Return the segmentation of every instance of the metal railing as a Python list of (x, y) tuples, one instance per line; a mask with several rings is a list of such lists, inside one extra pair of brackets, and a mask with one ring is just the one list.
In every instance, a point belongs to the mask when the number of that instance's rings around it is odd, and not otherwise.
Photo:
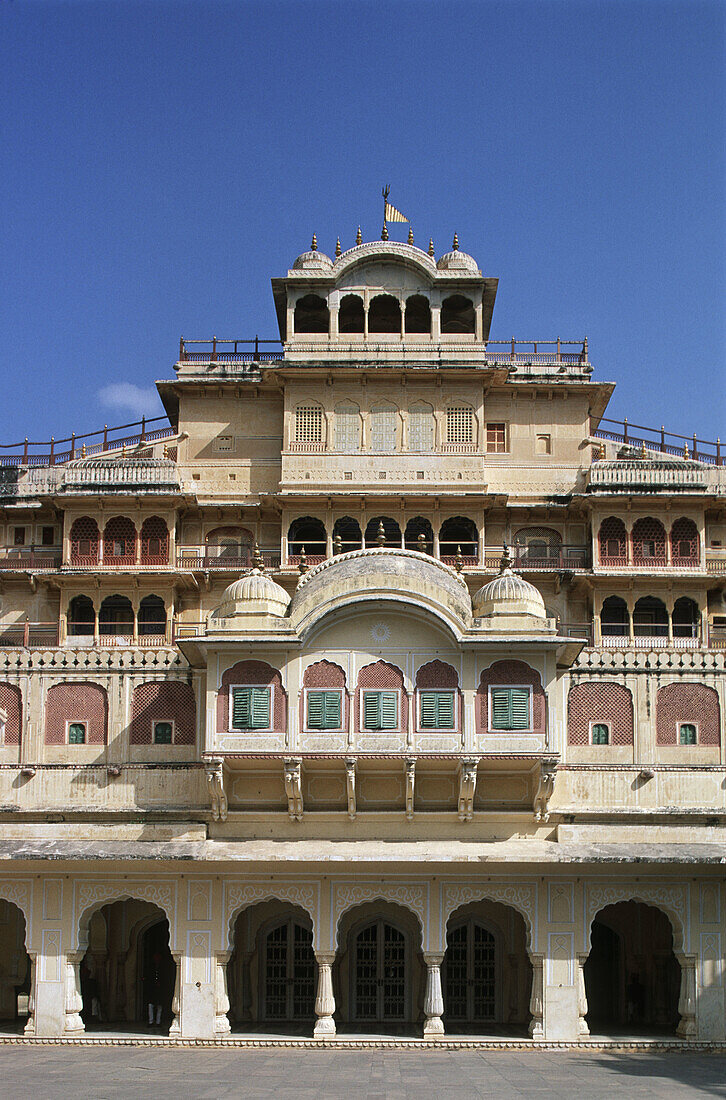
[(55, 569), (60, 568), (62, 557), (62, 547), (37, 547), (32, 545), (24, 547), (0, 547), (0, 570)]
[[(514, 338), (508, 341), (498, 341), (490, 340), (486, 342), (486, 359), (494, 363), (529, 365), (588, 365), (589, 361), (588, 341), (586, 337), (581, 341), (574, 341), (557, 339), (553, 341), (521, 341)], [(490, 348), (498, 346), (507, 347), (507, 351), (497, 351), (491, 352)], [(563, 348), (577, 348), (577, 351), (564, 351)], [(541, 348), (552, 348), (552, 351), (542, 351)]]
[(707, 573), (715, 575), (722, 575), (726, 574), (726, 549), (711, 548), (706, 550), (706, 569)]
[[(646, 451), (651, 451), (696, 460), (700, 462), (721, 466), (724, 462), (720, 439), (713, 441), (699, 439), (695, 433), (690, 436), (666, 431), (664, 427), (657, 429), (630, 423), (627, 419), (617, 420), (602, 418), (591, 434), (597, 438), (626, 444), (636, 448), (645, 447)], [(602, 427), (609, 424), (613, 427)]]
[[(31, 441), (26, 437), (22, 442), (14, 444), (0, 444), (0, 466), (51, 466), (83, 457), (89, 457), (110, 451), (154, 442), (175, 436), (178, 430), (170, 425), (165, 415), (153, 418), (143, 418), (138, 421), (110, 428), (106, 425), (98, 431), (81, 434), (73, 433), (68, 437), (41, 442)], [(140, 429), (129, 434), (128, 429)], [(4, 451), (12, 452), (3, 455)]]
[[(204, 362), (253, 363), (274, 361), (282, 358), (282, 350), (273, 352), (260, 350), (261, 346), (272, 345), (282, 349), (283, 345), (280, 339), (264, 340), (256, 336), (252, 339), (241, 340), (221, 339), (214, 336), (209, 340), (188, 340), (180, 337), (179, 354), (179, 362)], [(195, 346), (198, 350), (189, 350), (191, 346)]]
[[(220, 570), (239, 571), (252, 568), (254, 563), (254, 553), (252, 549), (240, 548), (236, 554), (221, 552), (219, 547), (193, 546), (182, 546), (177, 548), (176, 564), (179, 569), (206, 570)], [(276, 569), (280, 567), (281, 557), (280, 548), (260, 550), (265, 568)]]

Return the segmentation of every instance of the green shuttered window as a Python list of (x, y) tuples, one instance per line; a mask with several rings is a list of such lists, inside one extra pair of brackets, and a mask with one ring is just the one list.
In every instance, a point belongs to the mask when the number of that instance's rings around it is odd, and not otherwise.
[(86, 741), (86, 724), (81, 722), (69, 723), (68, 730), (68, 744), (84, 744)]
[(307, 729), (337, 730), (341, 729), (342, 705), (342, 696), (339, 690), (308, 690), (307, 695)]
[(492, 687), (490, 691), (491, 709), (491, 728), (503, 730), (526, 730), (530, 728), (530, 689), (526, 687)]
[(688, 723), (680, 724), (679, 733), (679, 743), (685, 745), (693, 745), (697, 744), (697, 730), (695, 725)]
[(269, 687), (242, 687), (232, 689), (232, 728), (239, 730), (266, 729), (270, 728), (270, 696), (271, 692)]
[(609, 729), (606, 723), (592, 723), (592, 745), (607, 745), (609, 742)]
[(153, 742), (156, 744), (172, 744), (172, 740), (173, 728), (171, 722), (160, 721), (156, 721), (153, 727)]
[(419, 711), (420, 729), (455, 729), (455, 697), (453, 691), (421, 691), (419, 695)]
[(398, 729), (398, 693), (394, 691), (363, 691), (363, 727), (367, 730), (393, 730)]

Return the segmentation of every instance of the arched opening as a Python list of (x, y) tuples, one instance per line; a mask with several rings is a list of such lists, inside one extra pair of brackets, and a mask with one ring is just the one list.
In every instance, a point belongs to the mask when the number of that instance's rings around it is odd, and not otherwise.
[(439, 535), (440, 553), (441, 560), (447, 564), (454, 565), (460, 553), (463, 565), (475, 566), (478, 562), (478, 532), (475, 524), (471, 519), (461, 516), (456, 516), (445, 520), (440, 529)]
[(624, 566), (628, 565), (627, 546), (627, 532), (623, 521), (616, 517), (608, 517), (601, 523), (598, 536), (600, 561), (602, 565), (617, 566)]
[(76, 519), (72, 525), (70, 533), (70, 541), (71, 547), (70, 558), (71, 564), (82, 566), (93, 566), (98, 564), (100, 537), (98, 526), (95, 520), (87, 516)]
[(227, 986), (230, 1005), (229, 1018), (233, 1031), (261, 1030), (310, 1035), (315, 1016), (314, 1010), (317, 982), (317, 965), (313, 951), (313, 934), (311, 916), (300, 907), (272, 899), (245, 908), (235, 919), (232, 935), (233, 949), (227, 968)]
[(647, 596), (640, 599), (635, 603), (633, 613), (633, 631), (635, 637), (647, 637), (662, 638), (668, 636), (668, 612), (663, 601), (655, 597)]
[(360, 526), (357, 520), (347, 516), (336, 519), (333, 530), (333, 540), (335, 552), (346, 553), (362, 548), (362, 539)]
[(338, 327), (340, 334), (364, 334), (364, 307), (363, 300), (357, 295), (349, 294), (342, 297), (339, 310)]
[(663, 566), (667, 564), (666, 559), (666, 536), (665, 529), (660, 521), (652, 517), (645, 517), (636, 521), (632, 529), (633, 562), (637, 565)]
[(675, 566), (697, 568), (700, 563), (700, 553), (698, 529), (694, 521), (684, 517), (675, 521), (671, 530), (671, 564)]
[(135, 526), (128, 517), (117, 516), (108, 521), (104, 529), (104, 547), (103, 552), (104, 564), (121, 565), (135, 565), (136, 551), (136, 538), (137, 534)]
[(630, 1035), (653, 1032), (674, 1034), (679, 1020), (678, 1007), (681, 978), (680, 966), (673, 951), (673, 931), (668, 917), (660, 909), (635, 901), (623, 901), (606, 907), (598, 913), (592, 925), (591, 950), (584, 966), (584, 979), (588, 1010), (586, 1018), (591, 1034), (625, 1031)]
[(79, 595), (70, 600), (67, 621), (67, 634), (77, 636), (93, 636), (95, 629), (96, 614), (92, 600), (84, 595)]
[(619, 637), (628, 638), (630, 631), (629, 613), (626, 601), (621, 597), (613, 595), (606, 598), (603, 602), (601, 613), (601, 632), (604, 637)]
[(384, 546), (390, 548), (400, 548), (402, 544), (400, 527), (396, 520), (387, 516), (376, 516), (367, 523), (365, 534), (365, 547)]
[(441, 311), (441, 334), (475, 334), (475, 313), (473, 304), (471, 300), (461, 295), (453, 295), (443, 300)]
[(446, 951), (442, 968), (442, 987), (444, 1002), (444, 1020), (447, 1033), (485, 1033), (490, 1032), (526, 1035), (530, 1017), (529, 1008), (532, 980), (532, 968), (527, 949), (527, 930), (523, 917), (510, 906), (484, 899), (464, 906), (454, 912), (447, 923)]
[(406, 549), (433, 554), (433, 529), (429, 520), (423, 517), (418, 516), (412, 518), (408, 521), (405, 529), (404, 544)]
[(562, 552), (562, 537), (556, 530), (544, 527), (521, 528), (514, 537), (516, 560), (532, 568), (547, 568), (560, 563)]
[(161, 566), (168, 565), (169, 551), (169, 532), (166, 522), (157, 515), (146, 519), (143, 523), (141, 530), (141, 550), (140, 561), (142, 565), (156, 565)]
[(18, 905), (0, 898), (0, 927), (2, 931), (0, 938), (0, 1032), (22, 1033), (30, 1014), (30, 1003), (33, 969), (26, 947), (26, 924), (24, 916)]
[(368, 334), (401, 334), (401, 305), (397, 298), (390, 295), (381, 294), (374, 297), (370, 302), (368, 314)]
[(228, 526), (216, 528), (209, 532), (206, 538), (205, 567), (218, 568), (240, 569), (250, 567), (254, 536), (248, 529), (241, 527)]
[(288, 562), (292, 565), (299, 564), (301, 556), (304, 551), (308, 565), (313, 565), (325, 560), (327, 549), (327, 537), (324, 522), (314, 517), (306, 516), (294, 520), (291, 524), (288, 531)]
[(134, 615), (131, 601), (125, 596), (115, 594), (104, 599), (99, 610), (99, 633), (103, 636), (133, 636), (134, 630)]
[(431, 328), (431, 313), (429, 301), (424, 295), (411, 295), (406, 299), (405, 308), (405, 334), (430, 334)]
[(133, 1031), (152, 1029), (166, 1035), (173, 1019), (172, 1004), (176, 978), (176, 964), (170, 950), (169, 922), (162, 909), (149, 902), (129, 898), (107, 903), (92, 914), (83, 928), (81, 938), (87, 947), (80, 964), (80, 989), (83, 1006), (81, 1014), (87, 1030), (115, 1031), (122, 1029)]
[(333, 971), (334, 994), (340, 1023), (339, 1030), (357, 1032), (411, 1033), (422, 1021), (426, 979), (426, 968), (422, 957), (420, 924), (412, 912), (396, 904), (379, 901), (360, 905), (346, 912), (341, 918), (338, 931), (338, 951)]
[(309, 294), (298, 300), (295, 306), (294, 317), (294, 330), (296, 335), (306, 333), (328, 334), (329, 328), (329, 312), (327, 302), (317, 295)]
[(680, 597), (674, 603), (672, 615), (672, 632), (674, 638), (683, 638), (694, 639), (698, 637), (699, 633), (700, 614), (699, 605), (692, 599), (688, 597)]
[(141, 600), (138, 611), (138, 637), (150, 637), (164, 638), (166, 633), (167, 618), (165, 604), (161, 597), (154, 595), (148, 595)]

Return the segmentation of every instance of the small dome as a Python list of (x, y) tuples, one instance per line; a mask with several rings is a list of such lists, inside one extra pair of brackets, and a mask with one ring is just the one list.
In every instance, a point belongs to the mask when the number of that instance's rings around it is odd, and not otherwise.
[(220, 605), (213, 613), (214, 618), (219, 619), (248, 614), (268, 614), (278, 616), (285, 616), (291, 598), (286, 591), (268, 576), (258, 569), (253, 569), (229, 585), (223, 593)]
[(316, 249), (305, 252), (296, 258), (293, 264), (293, 270), (319, 271), (329, 271), (333, 266), (333, 262), (331, 258)]
[(461, 271), (475, 274), (479, 274), (479, 268), (475, 259), (469, 255), (457, 249), (441, 256), (437, 263), (438, 270), (457, 271)]
[(512, 570), (509, 552), (505, 547), (500, 574), (477, 591), (473, 598), (474, 617), (490, 619), (501, 616), (531, 616), (541, 620), (548, 619), (543, 598), (538, 589)]

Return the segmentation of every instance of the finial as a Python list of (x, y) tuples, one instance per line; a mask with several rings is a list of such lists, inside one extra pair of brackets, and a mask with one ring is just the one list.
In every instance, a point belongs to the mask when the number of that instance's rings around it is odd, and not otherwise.
[(81, 457), (84, 458), (86, 457), (86, 445), (85, 442), (82, 446), (81, 453)]
[(300, 575), (304, 575), (308, 570), (307, 559), (304, 545), (303, 545), (300, 552), (298, 568)]
[(336, 259), (342, 255), (342, 251), (341, 247), (340, 238), (338, 237), (336, 242), (336, 246), (335, 253)]
[(253, 568), (262, 570), (264, 567), (264, 558), (256, 540), (255, 542), (253, 552)]
[(311, 251), (317, 251), (318, 247), (316, 234), (314, 233), (312, 238), (311, 245)]
[(459, 244), (458, 235), (456, 232), (454, 235), (452, 247), (454, 251), (460, 250), (459, 249)]
[(428, 255), (433, 258), (435, 255), (433, 238), (430, 238), (428, 249)]
[(686, 441), (684, 444), (684, 458), (687, 459), (689, 458), (689, 453), (688, 444)]
[(414, 242), (414, 235), (412, 226), (409, 226), (408, 237), (408, 244), (413, 246)]
[(382, 520), (379, 522), (377, 534), (376, 541), (379, 547), (384, 547), (386, 543), (386, 538), (384, 526)]
[(425, 535), (422, 533), (420, 533), (417, 538), (418, 550), (422, 553), (427, 553), (428, 544)]
[(360, 225), (359, 225), (357, 230), (356, 237), (356, 245), (358, 245), (362, 244), (362, 234)]
[(606, 446), (604, 442), (605, 441), (601, 441), (599, 445), (599, 456), (598, 456), (600, 460), (606, 460)]
[(122, 445), (122, 457), (125, 457), (126, 455), (126, 445), (125, 441)]
[(338, 555), (342, 553), (342, 537), (337, 533), (334, 537), (333, 542), (334, 554)]
[(506, 570), (510, 570), (512, 566), (512, 560), (511, 551), (505, 540), (503, 543), (503, 554), (500, 563), (500, 574), (505, 572)]
[(384, 222), (381, 236), (381, 240), (385, 241), (389, 241), (389, 236), (387, 226)]
[(648, 457), (647, 454), (646, 444), (644, 440), (641, 443), (640, 455), (641, 459), (645, 459)]
[(455, 569), (457, 573), (461, 573), (463, 566), (463, 559), (460, 545), (457, 545), (457, 550), (455, 558)]

